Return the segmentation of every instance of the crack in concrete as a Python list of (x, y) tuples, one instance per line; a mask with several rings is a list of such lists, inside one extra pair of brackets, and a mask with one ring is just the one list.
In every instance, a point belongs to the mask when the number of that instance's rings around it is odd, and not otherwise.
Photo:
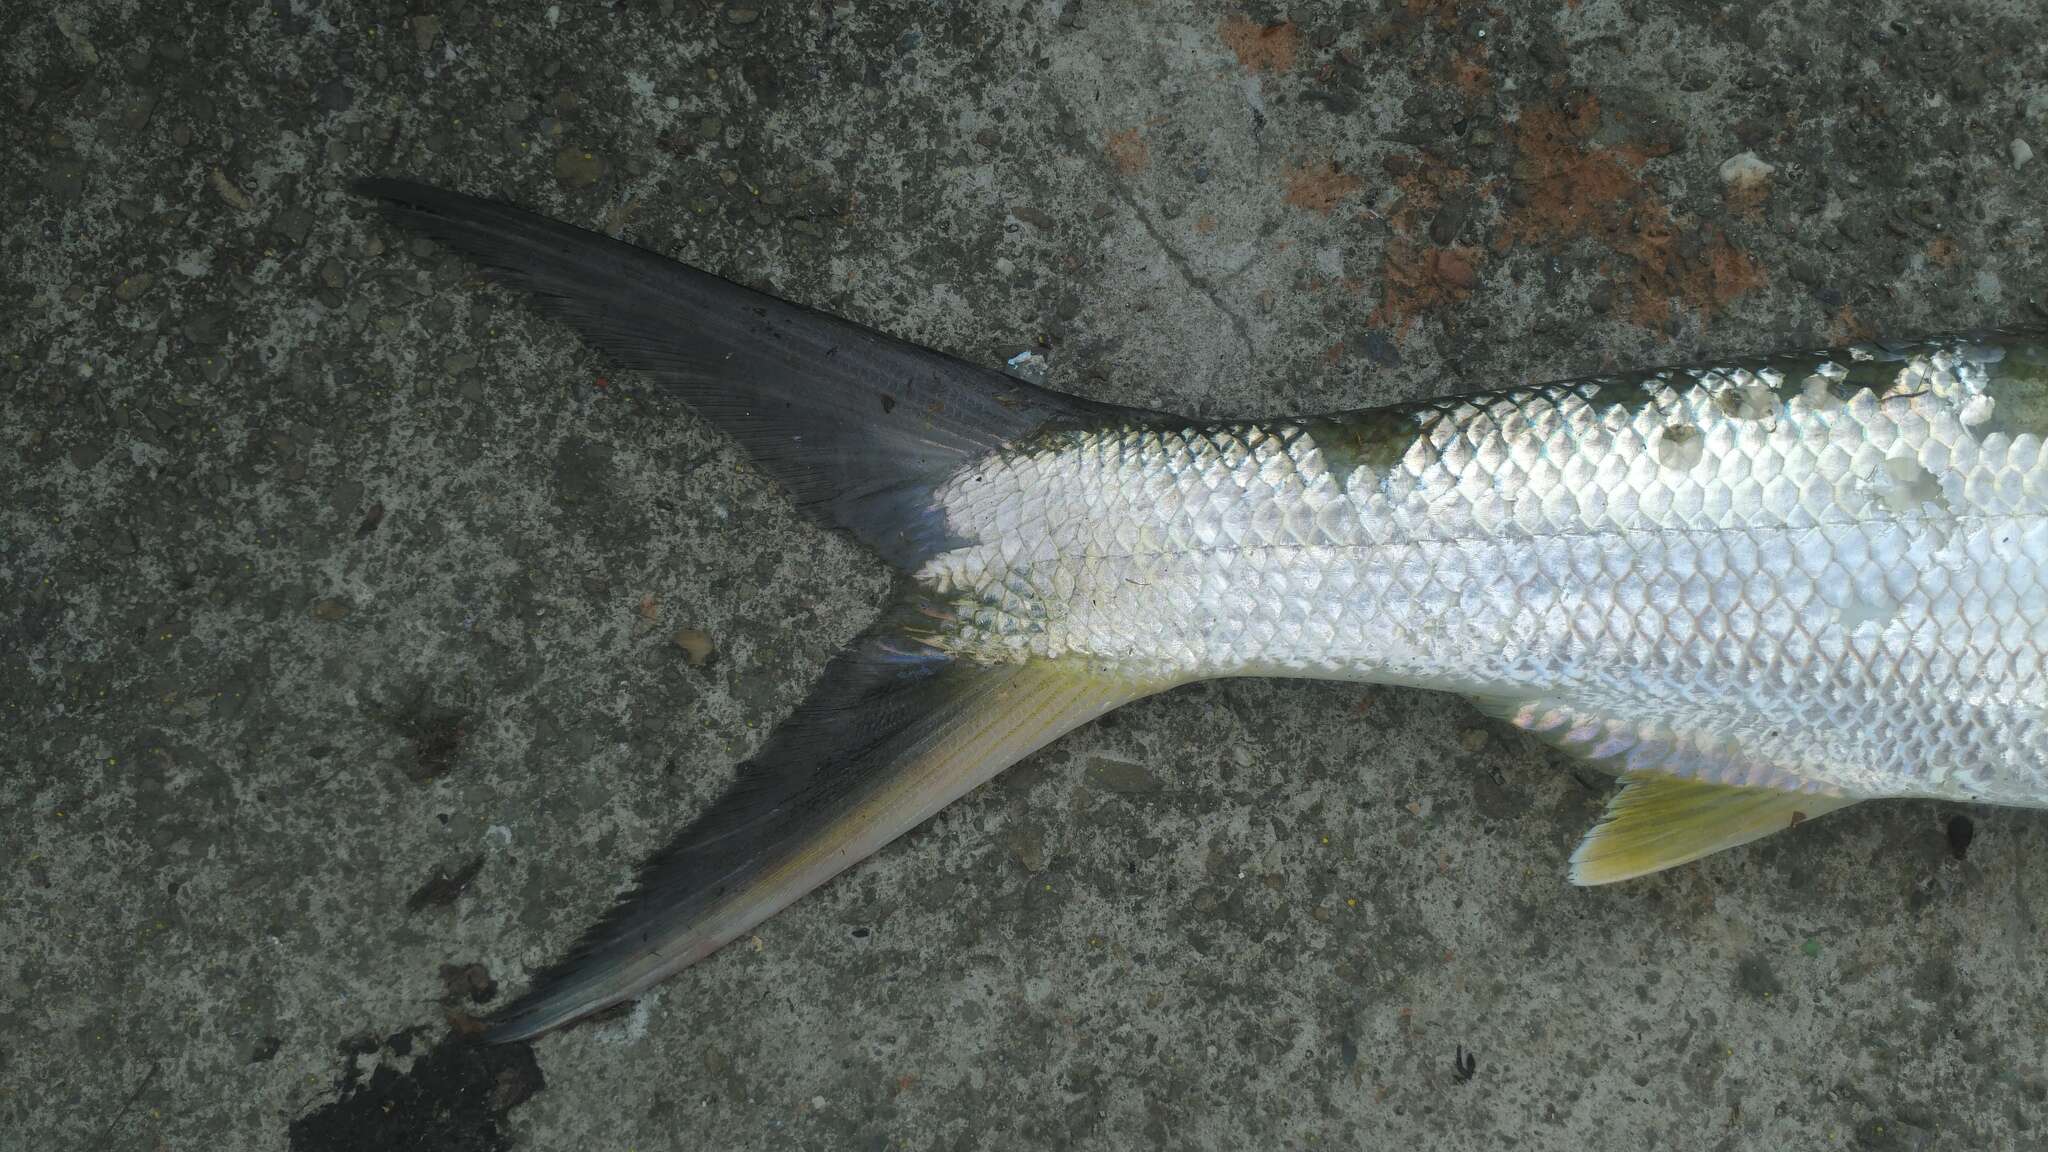
[[(1242, 347), (1248, 371), (1252, 364), (1254, 346), (1248, 323), (1244, 317), (1226, 303), (1214, 284), (1193, 268), (1187, 257), (1174, 246), (1157, 226), (1129, 190), (1119, 181), (1112, 180), (1114, 194), (1133, 211), (1141, 225), (1166, 256), (1169, 262), (1189, 285), (1197, 290), (1217, 310), (1223, 314)], [(1243, 266), (1233, 271), (1229, 278), (1234, 279), (1258, 260), (1254, 258)]]
[[(1184, 254), (1174, 246), (1139, 203), (1126, 181), (1114, 169), (1105, 173), (1113, 195), (1133, 212), (1149, 237), (1155, 242), (1181, 277), (1225, 317), (1242, 348), (1248, 373), (1252, 366), (1254, 345), (1247, 320), (1226, 303), (1214, 284), (1196, 270)], [(1067, 100), (1054, 93), (1051, 99), (1063, 120), (1076, 124), (1082, 123)], [(1231, 280), (1258, 261), (1256, 257), (1231, 273)]]

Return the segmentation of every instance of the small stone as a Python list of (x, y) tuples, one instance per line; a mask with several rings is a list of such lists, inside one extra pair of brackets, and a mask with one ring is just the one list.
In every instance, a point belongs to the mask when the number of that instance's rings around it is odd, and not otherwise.
[(123, 107), (123, 124), (130, 132), (139, 132), (146, 127), (153, 113), (156, 99), (155, 93), (145, 90), (134, 94)]
[(348, 616), (352, 610), (352, 604), (344, 597), (325, 597), (315, 601), (310, 614), (317, 620), (328, 622), (338, 621)]
[(412, 26), (416, 48), (421, 51), (428, 50), (442, 31), (440, 17), (433, 15), (417, 15), (412, 18)]
[(1759, 203), (1768, 191), (1770, 177), (1775, 171), (1775, 167), (1763, 161), (1753, 152), (1746, 151), (1729, 158), (1720, 165), (1719, 173), (1731, 201), (1740, 206), (1753, 206)]
[(1775, 171), (1775, 167), (1763, 161), (1753, 152), (1746, 151), (1731, 157), (1720, 165), (1719, 174), (1724, 183), (1733, 185), (1758, 180), (1767, 180)]
[(153, 276), (148, 273), (137, 273), (123, 279), (113, 291), (117, 300), (123, 303), (131, 303), (146, 294), (154, 284)]
[(558, 180), (577, 189), (591, 187), (603, 179), (607, 171), (607, 163), (592, 152), (580, 148), (570, 147), (558, 151), (555, 164), (555, 173)]
[(2014, 138), (2009, 145), (2012, 162), (2016, 169), (2023, 168), (2033, 159), (2034, 153), (2028, 142), (2020, 138)]
[(1603, 280), (1594, 285), (1588, 296), (1588, 309), (1597, 314), (1604, 314), (1611, 310), (1614, 300), (1614, 288), (1611, 282)]
[(699, 629), (684, 629), (674, 635), (673, 642), (683, 653), (686, 663), (692, 667), (704, 667), (715, 657), (715, 646), (709, 634)]
[(1027, 873), (1040, 873), (1045, 868), (1045, 854), (1041, 836), (1036, 828), (1023, 826), (1012, 828), (1006, 839), (1011, 855)]
[(1451, 244), (1463, 230), (1471, 214), (1473, 206), (1472, 201), (1466, 197), (1454, 195), (1446, 199), (1430, 225), (1430, 237), (1432, 242), (1440, 246)]

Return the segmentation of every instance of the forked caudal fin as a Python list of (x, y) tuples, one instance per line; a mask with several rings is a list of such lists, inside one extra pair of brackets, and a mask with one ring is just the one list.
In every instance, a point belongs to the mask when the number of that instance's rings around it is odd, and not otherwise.
[(938, 544), (924, 504), (932, 486), (993, 450), (1056, 426), (1082, 427), (1157, 415), (1070, 397), (754, 290), (627, 243), (504, 204), (403, 180), (365, 179), (354, 190), (383, 201), (387, 216), (472, 258), (494, 280), (529, 291), (543, 313), (568, 324), (617, 363), (644, 373), (746, 447), (753, 459), (787, 488), (799, 503), (858, 537), (901, 569), (911, 570)]
[[(931, 493), (936, 486), (994, 451), (1061, 426), (1083, 427), (1155, 416), (1067, 397), (738, 285), (624, 243), (506, 205), (404, 181), (366, 180), (356, 190), (384, 201), (388, 215), (476, 260), (493, 279), (531, 291), (544, 314), (565, 322), (624, 367), (640, 370), (738, 441), (807, 508), (860, 539), (906, 573), (949, 542)], [(881, 619), (830, 664), (809, 698), (740, 770), (727, 792), (643, 867), (637, 883), (562, 962), (541, 975), (484, 1033), (492, 1042), (524, 1039), (635, 996), (723, 945), (1055, 737), (1123, 703), (1169, 686), (1114, 676), (1079, 660), (987, 664), (954, 657), (931, 641), (945, 608), (925, 601), (908, 582)]]

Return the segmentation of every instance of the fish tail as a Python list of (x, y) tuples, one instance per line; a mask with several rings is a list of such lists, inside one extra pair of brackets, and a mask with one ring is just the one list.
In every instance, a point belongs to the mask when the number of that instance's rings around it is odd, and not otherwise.
[[(621, 242), (498, 203), (403, 181), (360, 181), (357, 191), (382, 200), (390, 217), (475, 259), (492, 279), (528, 290), (543, 312), (568, 324), (624, 367), (639, 370), (739, 441), (804, 507), (857, 537), (906, 574), (949, 542), (935, 487), (994, 452), (1058, 426), (1088, 426), (1149, 416), (1068, 397), (764, 294)], [(637, 881), (561, 962), (536, 976), (527, 992), (487, 1024), (486, 1041), (522, 1040), (637, 996), (672, 973), (699, 960), (1057, 736), (1123, 703), (1168, 685), (1118, 675), (1078, 659), (994, 662), (954, 655), (935, 632), (949, 614), (906, 576), (880, 619), (829, 664), (810, 696), (739, 770), (727, 791), (641, 868)]]

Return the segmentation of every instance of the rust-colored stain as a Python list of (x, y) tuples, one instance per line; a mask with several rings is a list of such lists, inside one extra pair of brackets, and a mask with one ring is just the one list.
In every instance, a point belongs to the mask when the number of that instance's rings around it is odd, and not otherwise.
[(1194, 229), (1198, 234), (1207, 235), (1214, 233), (1219, 225), (1217, 219), (1213, 214), (1203, 213), (1196, 220)]
[(1413, 317), (1465, 301), (1478, 286), (1478, 269), (1484, 255), (1472, 247), (1458, 246), (1441, 247), (1396, 237), (1390, 240), (1383, 260), (1381, 276), (1382, 301), (1369, 320), (1375, 326), (1392, 328), (1400, 335)]
[(1120, 173), (1125, 176), (1133, 176), (1143, 171), (1149, 165), (1149, 148), (1136, 128), (1109, 135), (1104, 146), (1106, 154)]
[(1286, 184), (1285, 203), (1328, 217), (1345, 198), (1362, 188), (1362, 181), (1355, 175), (1345, 172), (1333, 162), (1326, 161), (1319, 164), (1289, 165), (1285, 177)]
[(1643, 328), (1663, 328), (1669, 319), (1672, 304), (1698, 313), (1703, 321), (1731, 301), (1763, 286), (1768, 281), (1761, 267), (1728, 240), (1718, 228), (1708, 230), (1689, 253), (1681, 241), (1681, 228), (1661, 202), (1647, 195), (1637, 214), (1638, 231), (1616, 249), (1635, 260), (1630, 318)]
[(1396, 342), (1404, 338), (1411, 319), (1464, 302), (1477, 288), (1486, 253), (1476, 248), (1459, 245), (1441, 246), (1422, 238), (1447, 196), (1464, 192), (1472, 182), (1468, 171), (1426, 154), (1418, 159), (1402, 155), (1388, 164), (1402, 195), (1387, 214), (1386, 223), (1393, 233), (1384, 252), (1379, 279), (1381, 301), (1369, 318), (1372, 325), (1391, 329)]
[(1626, 228), (1635, 200), (1645, 193), (1638, 176), (1646, 155), (1625, 150), (1587, 148), (1585, 140), (1599, 124), (1598, 102), (1588, 99), (1573, 116), (1553, 107), (1524, 108), (1514, 134), (1517, 154), (1514, 172), (1525, 201), (1513, 212), (1498, 242), (1501, 248), (1528, 242), (1557, 243), (1584, 235), (1616, 237)]
[(1448, 79), (1467, 100), (1476, 100), (1486, 95), (1492, 89), (1493, 79), (1489, 70), (1483, 62), (1470, 56), (1460, 53), (1452, 58), (1448, 66)]
[(1830, 321), (1828, 343), (1838, 345), (1875, 339), (1875, 329), (1857, 317), (1852, 308), (1845, 302)]
[(1601, 121), (1597, 102), (1589, 99), (1571, 113), (1552, 107), (1524, 108), (1514, 136), (1518, 154), (1514, 173), (1524, 201), (1513, 210), (1495, 245), (1501, 252), (1520, 242), (1556, 248), (1576, 238), (1589, 238), (1631, 260), (1629, 318), (1645, 327), (1664, 328), (1673, 302), (1705, 319), (1727, 303), (1762, 286), (1767, 280), (1763, 268), (1733, 244), (1719, 228), (1680, 220), (1642, 178), (1642, 167), (1654, 153), (1639, 147), (1596, 148), (1588, 140)]
[(1388, 212), (1387, 223), (1398, 234), (1410, 236), (1428, 224), (1447, 196), (1466, 188), (1470, 183), (1470, 172), (1429, 154), (1416, 158), (1403, 154), (1397, 159), (1389, 157), (1387, 169), (1402, 195)]
[(1954, 265), (1958, 258), (1958, 248), (1951, 235), (1943, 234), (1935, 237), (1927, 246), (1926, 257), (1930, 264), (1939, 267), (1948, 267)]
[(1218, 24), (1218, 35), (1236, 56), (1242, 67), (1253, 72), (1281, 73), (1292, 69), (1295, 63), (1300, 39), (1297, 26), (1291, 22), (1264, 24), (1250, 20), (1240, 15), (1229, 15)]

